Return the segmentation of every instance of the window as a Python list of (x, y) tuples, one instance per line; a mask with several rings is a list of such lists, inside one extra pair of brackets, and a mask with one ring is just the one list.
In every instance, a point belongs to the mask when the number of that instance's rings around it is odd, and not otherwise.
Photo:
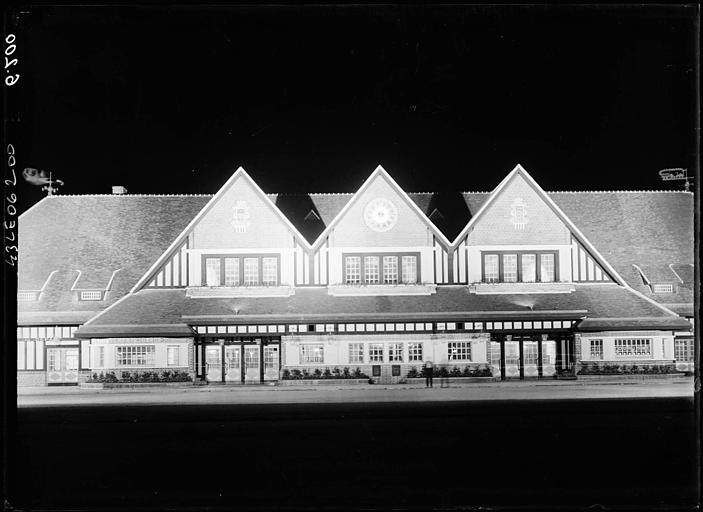
[(383, 280), (384, 284), (398, 284), (398, 256), (383, 256)]
[(38, 293), (34, 291), (18, 291), (17, 296), (17, 300), (20, 301), (33, 301), (37, 300), (37, 297)]
[(615, 356), (621, 358), (630, 358), (647, 357), (651, 356), (651, 339), (615, 339)]
[(220, 286), (220, 258), (206, 258), (206, 284), (211, 287)]
[(591, 339), (590, 342), (590, 359), (595, 360), (603, 360), (603, 339)]
[(168, 366), (177, 366), (180, 364), (179, 359), (179, 345), (171, 345), (167, 347), (167, 362)]
[(345, 284), (360, 284), (361, 280), (361, 258), (357, 256), (346, 256), (345, 259)]
[(525, 365), (538, 365), (538, 347), (536, 341), (523, 341), (523, 356)]
[(370, 343), (369, 346), (369, 362), (383, 362), (384, 358), (383, 357), (383, 344), (375, 343)]
[(102, 346), (96, 346), (98, 347), (94, 347), (94, 353), (93, 351), (94, 357), (93, 366), (98, 367), (103, 367), (104, 365), (104, 347)]
[(389, 362), (403, 362), (403, 343), (389, 343)]
[(471, 361), (471, 342), (449, 342), (448, 345), (448, 360), (453, 361)]
[(418, 361), (423, 361), (423, 344), (418, 342), (408, 343), (408, 356), (409, 361), (413, 362)]
[(402, 256), (402, 282), (405, 284), (417, 284), (417, 256)]
[(653, 284), (652, 287), (654, 293), (672, 293), (674, 292), (674, 288), (672, 284)]
[(225, 260), (225, 286), (240, 286), (240, 259), (227, 257)]
[(348, 285), (376, 285), (418, 284), (418, 268), (419, 254), (410, 255), (402, 254), (375, 254), (343, 255), (344, 271), (343, 282)]
[(540, 271), (540, 282), (550, 282), (555, 281), (555, 254), (540, 254), (540, 262), (541, 266)]
[(272, 286), (277, 284), (278, 280), (278, 275), (277, 258), (271, 257), (263, 257), (262, 260), (262, 282), (264, 286)]
[(503, 282), (518, 282), (517, 261), (517, 254), (503, 254)]
[(674, 350), (675, 360), (678, 362), (692, 362), (694, 359), (694, 355), (693, 338), (682, 338), (680, 339), (675, 339), (674, 344)]
[(536, 254), (523, 254), (521, 260), (522, 258), (522, 282), (536, 282)]
[(131, 345), (129, 346), (116, 346), (116, 357), (118, 366), (153, 366), (155, 357), (155, 345)]
[(349, 346), (349, 363), (364, 363), (363, 343), (351, 343)]
[(300, 346), (300, 360), (301, 364), (307, 364), (324, 363), (324, 348), (323, 344), (307, 344)]
[(255, 286), (259, 284), (259, 258), (244, 258), (244, 282), (243, 280), (245, 286)]
[(557, 280), (557, 252), (540, 252), (532, 253), (525, 252), (495, 253), (482, 253), (483, 267), (483, 282), (489, 283), (500, 282), (552, 282)]
[(203, 286), (217, 287), (222, 286), (277, 286), (279, 282), (278, 270), (279, 266), (279, 255), (235, 256), (223, 255), (221, 256), (208, 256), (203, 258), (204, 263), (202, 268)]
[(378, 284), (380, 280), (379, 278), (380, 274), (379, 267), (379, 258), (376, 256), (364, 256), (364, 279), (366, 284)]
[(80, 291), (80, 301), (102, 301), (102, 291), (98, 290), (92, 291)]
[(484, 281), (489, 283), (492, 282), (499, 282), (499, 260), (498, 255), (490, 254), (484, 255)]

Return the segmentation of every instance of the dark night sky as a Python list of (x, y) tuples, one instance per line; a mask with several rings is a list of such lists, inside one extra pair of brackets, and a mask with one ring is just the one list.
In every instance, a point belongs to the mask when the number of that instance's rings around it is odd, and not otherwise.
[[(109, 193), (111, 184), (124, 184), (131, 193), (214, 193), (241, 164), (266, 192), (354, 192), (380, 162), (407, 191), (490, 190), (519, 162), (548, 190), (629, 189), (681, 189), (680, 182), (661, 183), (657, 170), (669, 167), (696, 168), (695, 13), (694, 8), (485, 6), (477, 7), (366, 6), (362, 7), (296, 7), (142, 8), (51, 7), (23, 8), (16, 27), (20, 80), (8, 93), (9, 109), (19, 111), (19, 123), (10, 123), (9, 134), (18, 150), (18, 166), (51, 170), (66, 183), (60, 193)], [(18, 184), (21, 210), (43, 197), (39, 187)]]

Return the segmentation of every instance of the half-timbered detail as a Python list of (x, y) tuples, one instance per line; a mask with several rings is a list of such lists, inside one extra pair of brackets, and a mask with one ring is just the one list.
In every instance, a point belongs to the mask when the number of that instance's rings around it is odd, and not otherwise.
[[(665, 192), (547, 192), (519, 165), (490, 192), (406, 193), (380, 165), (353, 194), (265, 194), (243, 169), (238, 169), (214, 195), (192, 196), (51, 196), (21, 216), (17, 347), (19, 385), (76, 384), (97, 373), (114, 374), (117, 379), (135, 375), (185, 372), (194, 380), (223, 385), (271, 384), (287, 378), (350, 376), (383, 383), (402, 382), (421, 371), (426, 360), (454, 375), (481, 376), (490, 379), (570, 378), (632, 370), (649, 373), (693, 371), (693, 263), (692, 194)], [(74, 218), (73, 229), (55, 219)], [(660, 212), (676, 211), (676, 221)]]

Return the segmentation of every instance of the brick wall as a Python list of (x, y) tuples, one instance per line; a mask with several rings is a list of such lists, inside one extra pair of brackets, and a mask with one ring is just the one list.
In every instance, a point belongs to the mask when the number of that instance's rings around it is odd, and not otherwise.
[(43, 371), (17, 371), (17, 383), (18, 387), (41, 386), (46, 386), (46, 372), (42, 370)]

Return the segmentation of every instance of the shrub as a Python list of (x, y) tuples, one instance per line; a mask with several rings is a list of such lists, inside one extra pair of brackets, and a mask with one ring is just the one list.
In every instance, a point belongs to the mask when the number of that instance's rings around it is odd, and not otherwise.
[(346, 378), (351, 378), (350, 370), (349, 367), (344, 367), (343, 370), (343, 377)]
[(328, 379), (332, 378), (332, 374), (329, 368), (325, 368), (323, 375), (323, 378)]
[(410, 378), (417, 378), (422, 376), (415, 367), (412, 367), (408, 372), (407, 377)]

